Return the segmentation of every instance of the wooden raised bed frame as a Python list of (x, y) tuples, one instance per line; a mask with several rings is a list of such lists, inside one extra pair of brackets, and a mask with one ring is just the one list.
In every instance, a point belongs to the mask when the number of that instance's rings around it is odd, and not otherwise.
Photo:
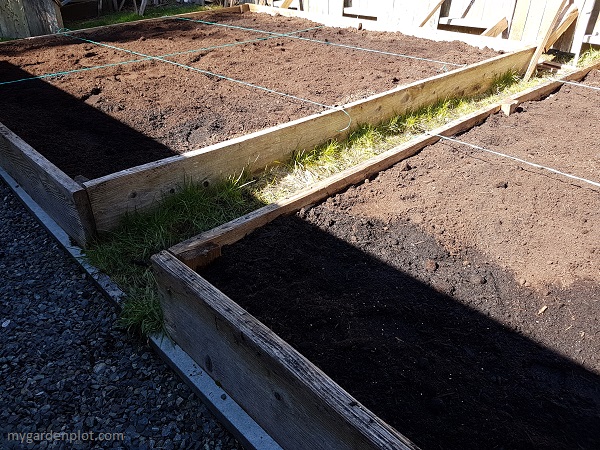
[[(294, 349), (265, 326), (195, 272), (220, 255), (221, 246), (236, 242), (252, 231), (282, 215), (289, 214), (323, 199), (392, 165), (440, 139), (434, 135), (450, 136), (469, 129), (500, 110), (511, 114), (519, 103), (540, 99), (552, 93), (562, 85), (562, 81), (552, 81), (515, 95), (500, 103), (492, 105), (433, 131), (430, 135), (417, 138), (330, 178), (286, 200), (272, 204), (204, 233), (153, 256), (153, 266), (158, 282), (167, 334), (227, 391), (284, 449), (404, 449), (415, 448), (411, 442), (368, 410)], [(579, 81), (590, 71), (600, 67), (600, 62), (566, 76), (563, 81)]]
[[(183, 154), (132, 168), (79, 184), (74, 181), (11, 131), (0, 123), (0, 164), (51, 217), (80, 245), (84, 246), (96, 233), (115, 229), (125, 212), (145, 210), (165, 195), (176, 192), (185, 182), (209, 184), (228, 176), (238, 174), (243, 170), (258, 172), (274, 162), (287, 159), (295, 150), (312, 148), (333, 138), (342, 139), (352, 130), (340, 131), (347, 126), (348, 118), (342, 111), (330, 110)], [(523, 74), (534, 51), (533, 47), (524, 48), (518, 43), (483, 37), (436, 31), (416, 29), (402, 31), (406, 34), (437, 40), (463, 40), (468, 43), (504, 49), (507, 53), (482, 62), (396, 88), (344, 106), (352, 118), (353, 127), (366, 123), (378, 123), (399, 114), (433, 104), (438, 100), (462, 96), (473, 96), (486, 91), (497, 77), (511, 70)], [(346, 18), (312, 17), (305, 13), (246, 4), (241, 7), (224, 9), (229, 11), (275, 13), (312, 19), (336, 26), (357, 26), (357, 19)], [(364, 28), (378, 29), (378, 23), (365, 23)]]

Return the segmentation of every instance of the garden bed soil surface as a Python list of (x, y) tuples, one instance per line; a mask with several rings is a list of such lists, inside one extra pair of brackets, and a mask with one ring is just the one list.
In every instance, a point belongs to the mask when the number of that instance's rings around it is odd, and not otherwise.
[[(600, 189), (445, 140), (373, 178), (298, 214), (276, 220), (232, 246), (201, 274), (296, 348), (375, 413), (424, 449), (451, 448), (552, 448), (597, 448), (600, 441), (600, 223)], [(524, 103), (513, 116), (495, 115), (458, 139), (600, 182), (598, 92), (566, 85), (558, 93), (540, 102)], [(596, 70), (584, 82), (600, 87), (600, 75)]]
[[(60, 35), (0, 44), (0, 121), (7, 126), (70, 176), (82, 175), (92, 179), (138, 165), (182, 153), (326, 110), (322, 105), (340, 105), (454, 69), (453, 64), (471, 64), (498, 55), (493, 50), (473, 48), (461, 42), (437, 42), (390, 33), (327, 28), (303, 19), (274, 17), (265, 14), (212, 12), (188, 17), (200, 20), (279, 33), (290, 33), (307, 38), (415, 56), (415, 59), (359, 51), (236, 28), (230, 28), (174, 18), (151, 20), (75, 33), (72, 37)], [(301, 101), (174, 65), (181, 64), (237, 79), (308, 100)], [(107, 67), (40, 79), (8, 84), (1, 83), (45, 74), (84, 69), (101, 65)], [(148, 59), (144, 56), (164, 56), (174, 64)], [(428, 58), (448, 63), (426, 62), (418, 58)], [(124, 63), (131, 60), (143, 60), (135, 63)]]

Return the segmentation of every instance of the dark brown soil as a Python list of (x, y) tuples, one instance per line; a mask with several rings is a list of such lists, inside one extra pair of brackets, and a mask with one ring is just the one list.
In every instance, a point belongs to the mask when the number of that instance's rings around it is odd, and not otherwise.
[[(108, 64), (118, 65), (39, 80), (0, 85), (0, 120), (69, 175), (95, 178), (137, 165), (199, 148), (325, 110), (322, 106), (267, 92), (156, 60), (119, 64), (126, 61), (181, 52), (185, 54), (169, 56), (169, 60), (202, 70), (227, 76), (329, 106), (344, 104), (455, 68), (451, 65), (357, 51), (290, 38), (273, 38), (267, 34), (175, 19), (161, 19), (89, 31), (76, 36), (87, 41), (60, 36), (0, 44), (0, 83), (35, 76)], [(345, 29), (319, 28), (297, 34), (304, 37), (461, 64), (469, 64), (497, 55), (493, 51), (474, 48), (458, 42), (436, 42), (404, 36), (398, 33), (378, 33)], [(310, 21), (257, 14), (210, 13), (196, 16), (202, 20), (281, 33), (289, 33), (319, 26)], [(214, 46), (252, 42), (220, 48)], [(104, 47), (88, 41), (101, 42)]]
[[(201, 274), (279, 334), (369, 408), (424, 449), (531, 449), (597, 449), (600, 442), (600, 223), (600, 189), (457, 144), (442, 142), (427, 148), (418, 155), (297, 215), (277, 220), (229, 248)], [(494, 116), (482, 125), (462, 135), (459, 139), (600, 182), (598, 92), (568, 86), (542, 102), (527, 103), (513, 117)], [(585, 81), (600, 86), (600, 74), (596, 71)]]

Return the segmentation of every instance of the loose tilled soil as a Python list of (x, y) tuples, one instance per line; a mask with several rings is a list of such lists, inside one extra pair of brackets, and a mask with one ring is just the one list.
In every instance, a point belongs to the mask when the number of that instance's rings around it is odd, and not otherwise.
[[(317, 206), (271, 223), (223, 251), (223, 255), (201, 274), (294, 346), (376, 414), (425, 449), (448, 448), (559, 449), (598, 448), (600, 436), (600, 189), (451, 142), (444, 141)], [(543, 101), (523, 104), (513, 116), (496, 115), (458, 139), (600, 182), (600, 113), (598, 92), (565, 85), (560, 92)], [(590, 74), (585, 83), (600, 86), (600, 72)]]
[[(0, 85), (0, 121), (69, 175), (95, 178), (138, 165), (182, 153), (326, 110), (321, 106), (270, 93), (161, 61), (145, 59), (144, 55), (163, 56), (173, 62), (233, 78), (330, 106), (340, 105), (457, 68), (451, 65), (354, 50), (251, 31), (169, 18), (81, 32), (70, 36), (55, 36), (0, 44), (0, 83), (29, 77), (106, 65), (112, 66), (54, 77)], [(497, 55), (495, 51), (478, 49), (459, 42), (435, 42), (394, 33), (381, 33), (344, 29), (326, 28), (302, 19), (274, 17), (265, 14), (212, 12), (189, 16), (195, 19), (279, 33), (290, 33), (307, 38), (438, 60), (453, 64), (471, 64)]]

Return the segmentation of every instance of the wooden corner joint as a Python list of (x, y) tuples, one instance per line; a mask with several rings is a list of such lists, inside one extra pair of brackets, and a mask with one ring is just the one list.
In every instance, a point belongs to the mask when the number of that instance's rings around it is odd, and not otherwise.
[(207, 243), (181, 252), (174, 255), (182, 262), (193, 270), (197, 271), (207, 266), (216, 259), (221, 256), (221, 246), (214, 243)]

